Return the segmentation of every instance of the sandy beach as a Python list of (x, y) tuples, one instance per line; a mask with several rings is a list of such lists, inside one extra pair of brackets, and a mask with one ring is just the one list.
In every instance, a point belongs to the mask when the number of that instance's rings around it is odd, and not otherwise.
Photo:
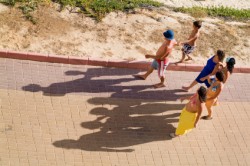
[[(138, 9), (134, 12), (129, 13), (115, 12), (108, 14), (102, 21), (98, 23), (92, 19), (81, 14), (70, 12), (66, 9), (61, 12), (57, 11), (58, 7), (55, 3), (48, 6), (41, 6), (34, 15), (38, 19), (38, 23), (34, 25), (30, 22), (24, 19), (20, 11), (14, 8), (10, 9), (0, 4), (0, 22), (2, 26), (0, 30), (0, 49), (27, 52), (34, 52), (46, 54), (65, 55), (103, 59), (128, 60), (138, 60), (147, 61), (144, 56), (146, 54), (154, 54), (164, 39), (162, 33), (167, 29), (174, 29), (176, 40), (181, 41), (186, 40), (192, 30), (192, 22), (197, 19), (203, 20), (203, 26), (201, 30), (201, 36), (198, 40), (196, 49), (193, 54), (194, 60), (187, 63), (202, 64), (219, 49), (225, 50), (228, 56), (234, 56), (237, 61), (236, 66), (248, 66), (250, 62), (248, 54), (250, 50), (250, 22), (239, 22), (227, 21), (216, 18), (194, 18), (187, 14), (174, 12), (170, 9), (167, 6), (186, 6), (198, 5), (205, 6), (218, 5), (222, 4), (222, 0), (190, 1), (173, 0), (171, 1), (162, 1), (166, 6), (150, 10), (146, 9)], [(245, 8), (250, 6), (248, 0), (242, 0), (242, 1), (223, 3), (223, 5), (233, 6), (237, 8)], [(181, 57), (181, 47), (178, 47), (172, 52), (171, 57), (172, 62), (178, 61)]]
[(221, 6), (230, 7), (240, 9), (249, 9), (250, 7), (250, 1), (248, 0), (213, 0), (156, 0), (163, 3), (168, 6), (173, 7), (185, 7), (200, 6), (204, 7)]

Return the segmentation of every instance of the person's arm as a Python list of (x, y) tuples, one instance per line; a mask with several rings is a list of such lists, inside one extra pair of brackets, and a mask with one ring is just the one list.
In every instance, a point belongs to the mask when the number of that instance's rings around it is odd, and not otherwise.
[(219, 63), (217, 63), (215, 67), (214, 68), (214, 69), (210, 75), (208, 76), (212, 75), (215, 75), (218, 71), (222, 69), (223, 65), (220, 61)]
[(156, 59), (160, 59), (163, 58), (159, 55), (151, 55), (147, 54), (146, 53), (145, 58), (149, 59), (148, 58), (155, 59), (158, 60)]
[(195, 36), (191, 38), (186, 41), (180, 42), (179, 45), (180, 45), (191, 42), (191, 41), (195, 41), (198, 37), (196, 34)]
[(196, 118), (194, 125), (195, 129), (197, 125), (200, 118), (202, 112), (205, 106), (205, 103), (201, 103), (201, 105), (199, 107)]
[(148, 58), (156, 59), (156, 55), (152, 55), (146, 54), (145, 57), (145, 58), (149, 59)]
[[(212, 84), (212, 80), (210, 76), (209, 78), (207, 78), (208, 83), (211, 85)], [(215, 78), (214, 77), (214, 79), (215, 79)]]
[(215, 75), (223, 66), (224, 65), (220, 62), (218, 63), (217, 63), (212, 72), (206, 76), (201, 78), (201, 79), (199, 80), (204, 81), (207, 79), (209, 80), (209, 77)]
[(224, 79), (223, 83), (225, 83), (230, 76), (231, 74), (227, 69), (226, 74), (225, 76), (224, 74)]

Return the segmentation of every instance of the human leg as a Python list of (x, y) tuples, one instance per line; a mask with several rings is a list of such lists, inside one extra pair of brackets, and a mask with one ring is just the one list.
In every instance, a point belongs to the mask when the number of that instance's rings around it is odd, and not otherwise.
[(150, 67), (145, 74), (141, 75), (134, 75), (137, 77), (141, 79), (146, 80), (146, 79), (154, 70), (154, 68)]
[(158, 88), (165, 87), (164, 81), (165, 83), (165, 78), (163, 77), (160, 78), (160, 83), (154, 85), (155, 88)]
[(183, 49), (182, 50), (182, 58), (177, 62), (175, 64), (184, 62), (185, 57), (185, 53)]
[(198, 83), (195, 79), (189, 86), (182, 86), (182, 88), (183, 90), (188, 91), (194, 86)]
[(165, 79), (165, 75), (166, 69), (169, 63), (164, 64), (164, 63), (165, 62), (161, 61), (158, 67), (158, 75), (160, 79), (160, 83), (154, 85), (155, 88), (158, 88), (165, 87), (165, 83), (164, 85)]
[(206, 102), (206, 106), (208, 113), (208, 115), (200, 117), (203, 119), (206, 120), (211, 120), (212, 119), (212, 115), (213, 111), (212, 106), (214, 105), (215, 101), (216, 100), (209, 100), (207, 101)]
[(185, 54), (187, 55), (187, 59), (184, 60), (187, 61), (192, 60), (192, 57), (190, 55), (193, 51), (195, 47), (188, 44), (185, 44)]
[(218, 106), (219, 105), (218, 98), (217, 99), (214, 103), (213, 106)]
[(187, 56), (188, 58), (184, 60), (186, 61), (193, 60), (191, 56), (189, 55), (191, 54), (187, 54)]
[(203, 81), (199, 80), (202, 78), (206, 76), (210, 73), (212, 72), (208, 71), (207, 70), (205, 67), (203, 69), (194, 81), (188, 86), (182, 86), (182, 89), (186, 91), (188, 91), (194, 86), (198, 83), (205, 83), (207, 87), (208, 86), (210, 85), (207, 80)]
[(149, 68), (145, 74), (139, 75), (135, 75), (135, 77), (137, 77), (141, 79), (146, 80), (146, 79), (156, 68), (157, 70), (159, 66), (158, 65), (157, 61), (155, 59), (151, 64), (150, 68)]

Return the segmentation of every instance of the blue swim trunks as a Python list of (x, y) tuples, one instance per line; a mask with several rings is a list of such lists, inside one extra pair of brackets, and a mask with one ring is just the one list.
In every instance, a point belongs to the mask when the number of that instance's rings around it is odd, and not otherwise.
[(165, 74), (167, 67), (169, 64), (169, 59), (167, 58), (164, 60), (154, 60), (151, 65), (151, 67), (155, 69), (156, 70), (158, 70), (158, 74), (159, 78), (164, 77), (165, 79)]

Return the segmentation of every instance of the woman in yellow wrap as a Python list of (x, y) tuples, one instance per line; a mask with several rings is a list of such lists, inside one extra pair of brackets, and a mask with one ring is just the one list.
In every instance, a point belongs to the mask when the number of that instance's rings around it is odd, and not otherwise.
[(178, 126), (175, 132), (176, 133), (170, 133), (170, 136), (173, 138), (177, 136), (183, 135), (190, 131), (194, 128), (196, 127), (201, 115), (203, 109), (205, 108), (206, 94), (207, 91), (205, 87), (201, 86), (193, 96), (189, 96), (181, 98), (180, 97), (181, 102), (184, 100), (189, 99), (189, 101), (183, 109), (181, 114), (180, 117)]

